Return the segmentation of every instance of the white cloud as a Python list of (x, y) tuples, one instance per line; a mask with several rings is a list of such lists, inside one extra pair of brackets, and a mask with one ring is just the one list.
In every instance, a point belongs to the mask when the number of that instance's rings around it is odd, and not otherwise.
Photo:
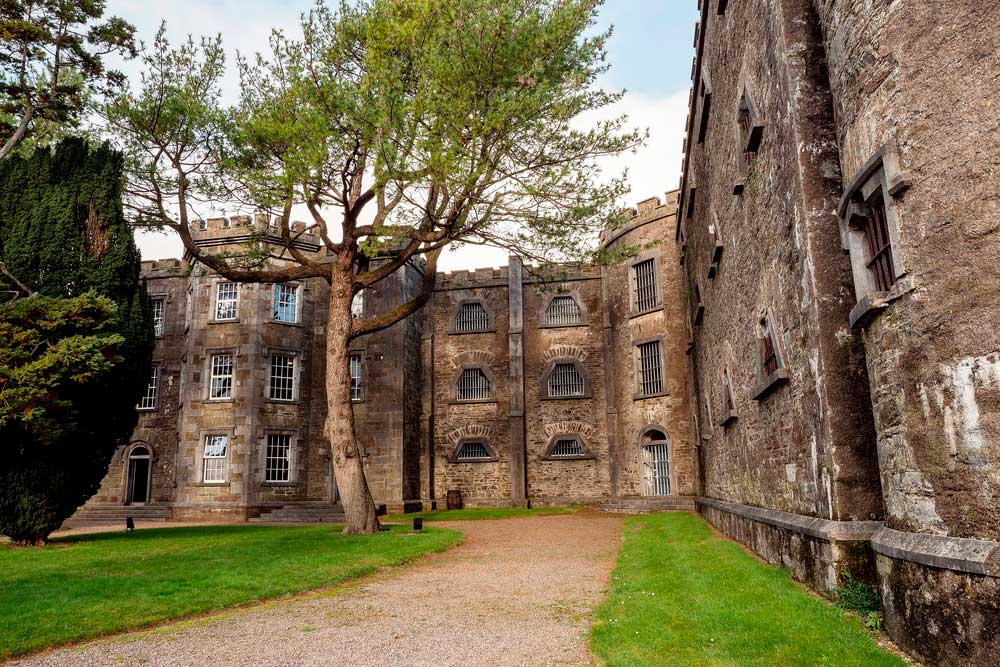
[[(243, 0), (217, 0), (213, 2), (150, 2), (146, 0), (109, 0), (108, 13), (124, 17), (136, 25), (141, 39), (150, 43), (162, 19), (167, 20), (168, 36), (175, 45), (188, 35), (213, 35), (221, 32), (229, 55), (229, 69), (225, 83), (225, 96), (230, 102), (235, 100), (238, 84), (234, 64), (236, 50), (248, 55), (258, 51), (267, 51), (271, 28), (281, 29), (292, 35), (299, 33), (298, 16), (312, 6), (312, 0), (288, 0), (278, 3)], [(626, 113), (632, 125), (651, 130), (648, 142), (636, 151), (606, 160), (605, 173), (618, 174), (627, 168), (631, 193), (623, 205), (633, 206), (640, 200), (653, 196), (663, 197), (664, 192), (678, 187), (682, 156), (683, 126), (687, 111), (687, 90), (664, 97), (651, 97), (638, 93), (628, 93), (618, 104), (602, 113), (600, 117), (611, 117)], [(441, 269), (447, 270), (504, 265), (507, 261), (505, 253), (498, 249), (473, 246), (447, 250), (440, 262)], [(139, 232), (135, 235), (144, 259), (179, 257), (183, 247), (173, 234)], [(131, 76), (137, 76), (138, 66), (134, 63), (122, 63), (117, 65)]]

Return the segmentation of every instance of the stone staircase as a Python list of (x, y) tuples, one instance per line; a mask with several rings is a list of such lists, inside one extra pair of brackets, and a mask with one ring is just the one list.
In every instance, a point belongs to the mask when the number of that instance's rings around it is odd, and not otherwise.
[(326, 503), (296, 503), (273, 508), (262, 508), (259, 516), (247, 520), (251, 523), (269, 524), (274, 523), (342, 523), (345, 519), (342, 507), (339, 503), (332, 504)]
[(133, 505), (127, 506), (119, 504), (94, 504), (82, 507), (72, 516), (64, 522), (64, 527), (79, 527), (113, 525), (120, 524), (124, 530), (126, 518), (130, 517), (137, 522), (164, 522), (170, 519), (172, 515), (172, 508), (161, 505)]
[(673, 496), (671, 497), (626, 497), (614, 498), (596, 506), (599, 511), (623, 514), (644, 514), (656, 512), (675, 511), (692, 511), (696, 509), (694, 496)]

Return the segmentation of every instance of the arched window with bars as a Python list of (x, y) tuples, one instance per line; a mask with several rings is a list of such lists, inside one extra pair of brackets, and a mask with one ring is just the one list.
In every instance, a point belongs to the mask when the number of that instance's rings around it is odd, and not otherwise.
[(583, 323), (583, 312), (578, 302), (573, 296), (567, 295), (558, 295), (553, 297), (549, 302), (545, 312), (545, 324), (549, 326), (571, 326)]
[(545, 451), (542, 455), (542, 459), (553, 460), (568, 460), (589, 459), (593, 458), (593, 455), (586, 446), (581, 435), (574, 433), (562, 433), (552, 437)]
[(492, 323), (490, 313), (482, 302), (478, 301), (470, 301), (461, 304), (456, 313), (454, 323), (454, 333), (469, 333), (490, 331), (492, 328)]
[(455, 396), (458, 401), (482, 401), (493, 400), (493, 388), (489, 375), (482, 367), (467, 367), (462, 370), (457, 379), (455, 390)]
[(548, 378), (547, 386), (550, 397), (576, 397), (585, 395), (585, 383), (584, 378), (577, 365), (571, 362), (564, 362), (555, 364)]

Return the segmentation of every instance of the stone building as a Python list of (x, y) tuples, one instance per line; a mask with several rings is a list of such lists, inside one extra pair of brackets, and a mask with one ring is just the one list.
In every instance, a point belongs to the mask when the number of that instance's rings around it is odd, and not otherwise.
[(676, 239), (682, 248), (694, 426), (700, 461), (699, 509), (718, 527), (819, 590), (830, 591), (847, 572), (880, 588), (889, 633), (911, 653), (933, 665), (996, 665), (1000, 642), (1000, 414), (1000, 203), (992, 187), (1000, 161), (1000, 31), (1000, 4), (984, 1), (702, 0), (696, 47)]
[[(440, 274), (430, 302), (418, 313), (384, 331), (363, 337), (352, 345), (352, 388), (357, 436), (375, 501), (397, 510), (444, 505), (449, 492), (460, 492), (464, 506), (583, 503), (692, 508), (697, 480), (690, 430), (683, 319), (679, 300), (680, 266), (673, 241), (676, 193), (663, 205), (657, 198), (642, 202), (624, 226), (608, 230), (600, 241), (608, 248), (643, 244), (653, 248), (623, 264), (605, 267), (573, 264), (526, 268), (513, 258), (506, 267)], [(99, 492), (74, 518), (79, 521), (121, 516), (232, 520), (329, 519), (338, 516), (337, 490), (322, 429), (325, 416), (324, 335), (328, 286), (321, 279), (286, 285), (235, 284), (179, 259), (143, 263), (154, 306), (158, 341), (147, 396), (139, 403), (140, 420), (131, 444), (117, 452)], [(221, 252), (264, 234), (278, 242), (278, 227), (266, 219), (233, 218), (199, 221), (191, 233), (201, 247)], [(422, 281), (422, 265), (414, 264), (363, 292), (355, 303), (358, 315), (383, 312), (411, 297)], [(296, 242), (302, 252), (321, 253), (321, 240), (305, 231)]]

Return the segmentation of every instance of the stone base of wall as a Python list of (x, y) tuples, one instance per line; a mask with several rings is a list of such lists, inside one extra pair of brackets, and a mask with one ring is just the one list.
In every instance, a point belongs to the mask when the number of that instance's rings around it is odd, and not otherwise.
[(173, 506), (173, 521), (200, 522), (242, 523), (259, 514), (259, 509), (244, 507), (201, 507), (195, 506), (191, 507)]
[(771, 564), (787, 568), (794, 578), (821, 592), (829, 592), (836, 587), (842, 574), (849, 571), (855, 579), (875, 585), (874, 555), (868, 540), (882, 524), (878, 522), (833, 521), (762, 508), (753, 507), (706, 498), (698, 498), (696, 502), (700, 513), (714, 526), (728, 536), (747, 546)]

